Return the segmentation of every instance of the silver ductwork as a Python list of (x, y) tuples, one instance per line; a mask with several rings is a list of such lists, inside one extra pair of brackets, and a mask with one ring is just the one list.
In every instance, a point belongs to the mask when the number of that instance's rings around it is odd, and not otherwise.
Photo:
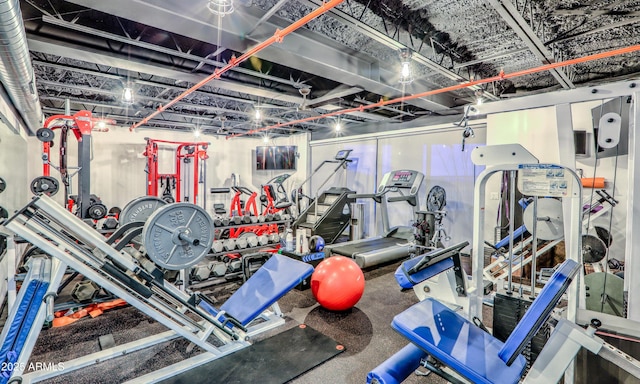
[(0, 0), (0, 79), (15, 107), (19, 111), (29, 130), (32, 134), (43, 125), (43, 115), (36, 88), (34, 71), (31, 62), (20, 6), (19, 0)]

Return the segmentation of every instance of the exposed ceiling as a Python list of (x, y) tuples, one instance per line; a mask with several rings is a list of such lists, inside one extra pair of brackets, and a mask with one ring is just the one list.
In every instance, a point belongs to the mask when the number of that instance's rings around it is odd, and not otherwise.
[[(394, 129), (410, 122), (424, 124), (458, 119), (464, 107), (481, 97), (486, 101), (607, 82), (637, 75), (640, 69), (637, 52), (564, 68), (547, 71), (374, 108), (354, 108), (497, 75), (501, 71), (508, 73), (640, 43), (640, 2), (617, 0), (514, 0), (347, 0), (284, 38), (283, 42), (271, 45), (152, 118), (142, 127), (155, 129), (200, 130), (211, 135), (254, 134), (252, 130), (283, 123), (287, 125), (267, 131), (273, 136), (308, 131), (321, 135), (331, 132), (338, 117), (322, 117), (302, 122), (295, 121), (350, 108), (353, 112), (339, 116), (347, 134), (375, 129)], [(21, 0), (21, 9), (42, 109), (46, 115), (64, 113), (67, 101), (72, 111), (86, 109), (99, 116), (115, 119), (119, 125), (133, 125), (227, 63), (320, 6), (320, 0), (236, 0), (234, 13), (221, 17), (207, 10), (208, 0)], [(400, 49), (410, 48), (413, 82), (400, 83)], [(133, 105), (122, 104), (122, 91), (129, 83), (136, 92)], [(262, 118), (256, 122), (255, 109), (261, 110)]]

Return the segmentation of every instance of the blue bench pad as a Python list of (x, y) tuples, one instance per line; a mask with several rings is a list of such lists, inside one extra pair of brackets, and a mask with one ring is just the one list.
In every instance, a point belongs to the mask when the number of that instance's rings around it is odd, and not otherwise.
[(576, 273), (580, 270), (581, 265), (573, 260), (565, 260), (552, 275), (506, 341), (503, 347), (499, 352), (499, 357), (508, 363), (523, 350), (527, 343), (531, 340), (546, 321), (568, 287)]
[(415, 257), (404, 262), (398, 267), (394, 274), (397, 282), (401, 288), (407, 289), (411, 288), (415, 285), (453, 267), (455, 262), (450, 258), (444, 259), (437, 263), (429, 266), (413, 274), (409, 274), (408, 271), (421, 261), (422, 257)]
[(220, 308), (237, 320), (244, 326), (249, 323), (289, 291), (313, 273), (314, 268), (309, 264), (275, 253), (269, 260), (248, 279)]
[(502, 347), (503, 343), (484, 331), (436, 300), (428, 298), (394, 317), (391, 326), (413, 343), (444, 364), (468, 379), (475, 383), (507, 383), (512, 384), (518, 382), (526, 365), (526, 359), (520, 354), (510, 367), (497, 356)]

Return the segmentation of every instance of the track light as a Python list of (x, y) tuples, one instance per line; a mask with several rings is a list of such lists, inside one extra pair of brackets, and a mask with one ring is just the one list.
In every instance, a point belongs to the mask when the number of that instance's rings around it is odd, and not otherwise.
[(233, 0), (209, 0), (207, 5), (207, 9), (214, 14), (222, 17), (230, 14), (234, 12)]
[(478, 97), (476, 101), (476, 105), (482, 105), (483, 101), (483, 98), (482, 97)]
[(400, 83), (404, 84), (409, 83), (413, 80), (411, 66), (411, 61), (412, 53), (409, 48), (402, 48), (399, 53), (401, 62)]
[(261, 121), (262, 115), (260, 109), (256, 109), (255, 112), (255, 120), (259, 121), (260, 119)]
[(128, 85), (123, 89), (122, 98), (122, 103), (126, 105), (130, 105), (134, 104), (135, 100), (134, 99), (134, 92), (133, 88), (129, 85)]

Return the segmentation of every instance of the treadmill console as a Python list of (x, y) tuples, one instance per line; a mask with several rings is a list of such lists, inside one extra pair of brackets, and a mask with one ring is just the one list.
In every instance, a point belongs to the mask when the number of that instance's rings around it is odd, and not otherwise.
[(417, 194), (424, 177), (423, 173), (411, 170), (397, 170), (385, 174), (382, 179), (377, 192), (380, 193), (387, 189), (409, 189), (410, 196)]
[(340, 150), (335, 156), (334, 160), (340, 161), (348, 159), (349, 156), (352, 151), (352, 149), (348, 149), (346, 150)]

